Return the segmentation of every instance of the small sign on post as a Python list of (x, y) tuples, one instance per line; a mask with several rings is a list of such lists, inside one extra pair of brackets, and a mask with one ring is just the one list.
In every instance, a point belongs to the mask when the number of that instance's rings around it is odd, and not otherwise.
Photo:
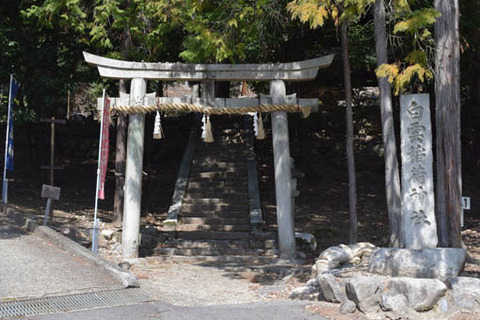
[(464, 225), (464, 210), (470, 210), (470, 197), (462, 197), (461, 206), (462, 204), (462, 209), (461, 213), (460, 222), (461, 227), (465, 226)]
[[(48, 185), (42, 185), (42, 190), (41, 197), (43, 198), (47, 198), (47, 201), (43, 225), (47, 225), (47, 223), (51, 209), (51, 202), (52, 200), (56, 200), (58, 201), (60, 196), (60, 192), (61, 188)], [(52, 211), (52, 217), (53, 215), (53, 209)]]

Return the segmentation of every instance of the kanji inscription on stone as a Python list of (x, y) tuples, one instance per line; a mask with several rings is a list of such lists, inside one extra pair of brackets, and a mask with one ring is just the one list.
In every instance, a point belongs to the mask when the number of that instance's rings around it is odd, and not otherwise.
[(401, 141), (402, 175), (402, 226), (404, 243), (406, 248), (416, 249), (427, 248), (435, 248), (438, 242), (435, 215), (432, 160), (433, 162), (429, 94), (412, 94), (400, 96), (401, 114)]

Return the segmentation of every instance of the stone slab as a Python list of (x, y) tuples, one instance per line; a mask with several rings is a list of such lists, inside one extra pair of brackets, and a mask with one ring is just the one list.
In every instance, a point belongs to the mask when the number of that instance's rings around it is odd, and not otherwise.
[(381, 248), (374, 252), (370, 259), (369, 268), (370, 272), (387, 276), (402, 277), (431, 278), (436, 278), (441, 280), (445, 280), (456, 277), (463, 269), (465, 262), (466, 255), (464, 250), (459, 248), (412, 249), (388, 248)]
[(400, 95), (401, 115), (401, 148), (402, 170), (402, 226), (403, 240), (406, 248), (418, 249), (425, 248), (436, 248), (438, 241), (435, 215), (433, 171), (432, 165), (433, 159), (429, 94), (424, 94)]

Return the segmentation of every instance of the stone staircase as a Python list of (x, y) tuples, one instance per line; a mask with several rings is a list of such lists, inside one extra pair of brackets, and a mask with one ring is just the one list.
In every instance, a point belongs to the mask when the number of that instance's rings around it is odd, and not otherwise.
[(274, 262), (278, 253), (276, 246), (275, 234), (263, 232), (251, 224), (249, 200), (249, 192), (247, 160), (248, 149), (246, 142), (245, 121), (243, 116), (220, 116), (211, 118), (215, 141), (211, 143), (204, 143), (198, 133), (195, 138), (195, 151), (191, 162), (187, 184), (178, 215), (178, 222), (175, 228), (174, 237), (158, 246), (154, 250), (154, 255), (171, 259), (190, 260), (210, 262), (231, 263), (264, 264)]

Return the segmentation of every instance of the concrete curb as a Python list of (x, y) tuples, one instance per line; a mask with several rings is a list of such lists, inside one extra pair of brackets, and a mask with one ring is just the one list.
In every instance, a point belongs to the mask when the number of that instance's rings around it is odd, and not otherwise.
[(52, 229), (46, 226), (37, 226), (34, 231), (35, 234), (76, 255), (84, 258), (103, 268), (112, 275), (114, 279), (118, 280), (126, 287), (138, 287), (139, 283), (137, 277), (129, 271), (123, 269), (113, 263), (93, 254), (93, 253), (84, 247), (70, 239), (58, 233)]

